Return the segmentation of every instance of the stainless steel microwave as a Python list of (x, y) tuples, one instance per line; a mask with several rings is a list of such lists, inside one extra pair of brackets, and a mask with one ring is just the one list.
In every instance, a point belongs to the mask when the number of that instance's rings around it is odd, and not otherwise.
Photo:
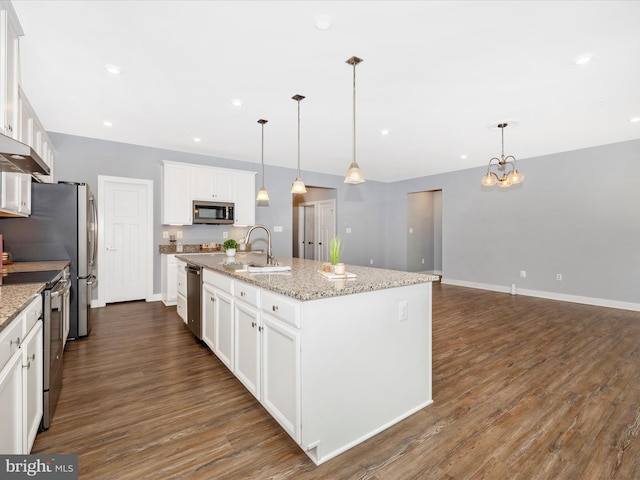
[(193, 224), (234, 224), (234, 203), (198, 201), (193, 201)]

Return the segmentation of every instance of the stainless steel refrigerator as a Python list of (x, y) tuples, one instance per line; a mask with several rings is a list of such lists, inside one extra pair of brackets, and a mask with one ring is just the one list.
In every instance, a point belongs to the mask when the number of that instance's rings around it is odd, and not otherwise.
[(32, 214), (26, 218), (0, 218), (0, 232), (3, 236), (5, 251), (11, 252), (14, 261), (33, 261), (70, 260), (70, 279), (72, 283), (70, 295), (70, 316), (69, 339), (87, 336), (91, 329), (90, 306), (92, 295), (92, 288), (96, 283), (95, 275), (97, 246), (97, 213), (95, 201), (88, 185), (82, 183), (60, 182), (56, 184), (32, 183)]

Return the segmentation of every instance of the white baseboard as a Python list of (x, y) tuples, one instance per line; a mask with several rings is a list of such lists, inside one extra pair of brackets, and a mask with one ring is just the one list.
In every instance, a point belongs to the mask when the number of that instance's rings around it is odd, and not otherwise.
[[(640, 311), (640, 304), (636, 303), (613, 300), (550, 292), (517, 288), (517, 295), (529, 296), (554, 300), (597, 306), (635, 311)], [(443, 277), (440, 283), (505, 293), (511, 293), (511, 286), (505, 286), (488, 284), (449, 279)]]
[(147, 302), (151, 302), (160, 301), (162, 300), (162, 296), (161, 293), (157, 293), (152, 295), (144, 300)]

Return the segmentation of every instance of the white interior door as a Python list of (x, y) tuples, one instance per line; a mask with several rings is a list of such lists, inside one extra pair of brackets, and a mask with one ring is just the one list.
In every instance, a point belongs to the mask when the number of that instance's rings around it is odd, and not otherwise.
[(153, 287), (152, 256), (153, 183), (149, 180), (99, 176), (99, 219), (101, 236), (99, 264), (99, 303), (103, 305), (108, 303), (144, 299), (151, 300)]
[(335, 200), (318, 202), (317, 207), (317, 215), (316, 215), (318, 224), (317, 231), (317, 255), (316, 259), (325, 262), (330, 262), (329, 249), (330, 240), (335, 236), (336, 231)]

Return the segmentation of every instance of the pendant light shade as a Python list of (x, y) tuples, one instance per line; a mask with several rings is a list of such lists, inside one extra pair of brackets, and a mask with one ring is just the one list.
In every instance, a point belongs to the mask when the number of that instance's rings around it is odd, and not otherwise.
[(363, 61), (363, 60), (357, 57), (353, 56), (346, 61), (347, 64), (353, 65), (353, 158), (345, 177), (344, 183), (351, 184), (359, 184), (365, 182), (364, 176), (356, 160), (356, 68), (357, 64)]
[(257, 195), (256, 201), (261, 202), (268, 202), (269, 198), (268, 193), (264, 186), (265, 175), (264, 174), (264, 125), (269, 121), (267, 120), (261, 119), (257, 121), (261, 126), (261, 141), (262, 145), (261, 150), (262, 179), (262, 183)]
[(305, 185), (300, 176), (300, 101), (304, 99), (305, 97), (301, 95), (295, 95), (291, 98), (298, 102), (298, 139), (297, 162), (297, 176), (295, 180), (292, 185), (291, 193), (297, 194), (306, 193), (307, 191)]

